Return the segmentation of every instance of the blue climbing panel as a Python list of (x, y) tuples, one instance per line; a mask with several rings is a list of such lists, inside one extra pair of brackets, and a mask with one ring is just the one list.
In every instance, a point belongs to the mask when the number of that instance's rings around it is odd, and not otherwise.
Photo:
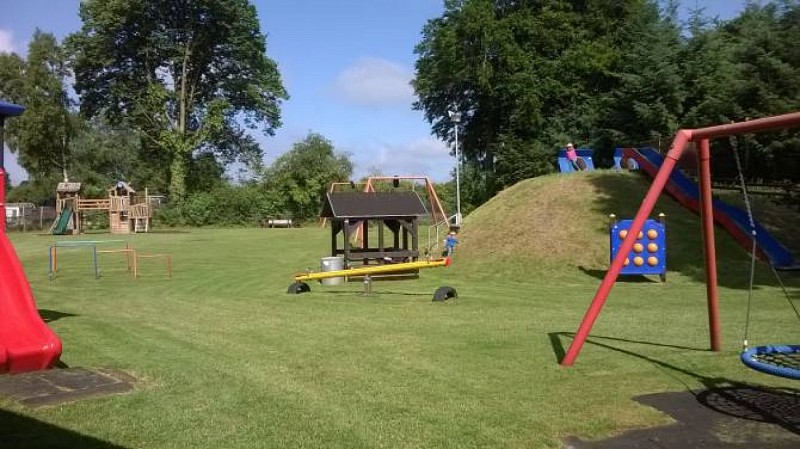
[[(658, 221), (647, 218), (641, 231), (620, 272), (621, 275), (632, 274), (653, 274), (666, 275), (666, 252), (665, 225)], [(633, 221), (634, 220), (621, 220), (610, 226), (610, 260), (613, 261), (617, 254), (624, 238)]]

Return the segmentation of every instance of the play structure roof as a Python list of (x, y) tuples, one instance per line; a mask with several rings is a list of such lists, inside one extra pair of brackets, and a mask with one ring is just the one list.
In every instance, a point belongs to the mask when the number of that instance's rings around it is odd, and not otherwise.
[(60, 182), (57, 186), (57, 192), (64, 193), (72, 193), (79, 192), (81, 188), (81, 183), (77, 182)]
[(109, 191), (115, 191), (119, 188), (124, 190), (127, 194), (136, 193), (136, 192), (130, 185), (123, 181), (119, 181), (114, 185), (112, 186), (107, 189)]
[(5, 102), (0, 99), (0, 116), (17, 116), (22, 114), (26, 109), (22, 106)]
[(328, 218), (392, 218), (422, 216), (428, 215), (428, 211), (419, 196), (416, 192), (328, 192), (326, 198), (321, 216)]

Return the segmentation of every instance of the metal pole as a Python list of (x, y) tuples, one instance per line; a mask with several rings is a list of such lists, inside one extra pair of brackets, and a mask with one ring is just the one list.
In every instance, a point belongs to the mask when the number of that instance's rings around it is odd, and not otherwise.
[(0, 115), (0, 168), (4, 168), (4, 153), (5, 149), (4, 138), (4, 128), (5, 116)]
[(456, 168), (456, 205), (457, 209), (456, 218), (456, 225), (460, 227), (462, 217), (461, 213), (460, 196), (460, 159), (458, 139), (458, 122), (454, 122), (455, 136), (455, 146)]
[(603, 307), (606, 300), (622, 268), (625, 257), (632, 249), (638, 234), (642, 229), (645, 221), (652, 210), (661, 192), (668, 181), (670, 175), (691, 136), (690, 132), (686, 130), (680, 130), (676, 135), (671, 148), (644, 199), (631, 225), (627, 235), (623, 241), (592, 302), (586, 312), (579, 328), (564, 358), (561, 362), (561, 366), (572, 366), (577, 357)]
[(702, 230), (706, 280), (710, 344), (713, 351), (721, 351), (721, 327), (720, 323), (717, 278), (717, 272), (715, 256), (715, 244), (710, 159), (710, 144), (708, 138), (699, 140), (699, 150), (697, 154), (698, 160), (700, 192), (700, 205), (702, 225)]
[(96, 279), (99, 279), (98, 258), (97, 255), (97, 249), (96, 245), (92, 245), (94, 266), (95, 276)]
[(5, 180), (6, 174), (4, 166), (4, 154), (5, 150), (4, 137), (4, 126), (5, 116), (0, 115), (0, 233), (5, 233), (6, 225), (5, 196)]
[(48, 277), (50, 281), (52, 281), (54, 276), (54, 248), (52, 244), (49, 249), (49, 268)]

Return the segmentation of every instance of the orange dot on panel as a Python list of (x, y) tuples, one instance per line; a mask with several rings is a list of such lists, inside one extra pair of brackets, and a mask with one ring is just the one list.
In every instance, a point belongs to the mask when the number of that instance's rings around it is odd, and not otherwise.
[(644, 248), (642, 244), (640, 243), (635, 243), (633, 247), (634, 252), (639, 253), (641, 253), (642, 252)]
[(658, 258), (654, 256), (650, 256), (647, 260), (648, 265), (652, 266), (656, 266), (658, 263)]
[(621, 229), (618, 234), (620, 238), (624, 240), (627, 235), (628, 231), (625, 229)]
[(624, 266), (628, 266), (630, 264), (630, 260), (629, 258), (625, 258), (623, 265)]
[(648, 252), (653, 253), (657, 252), (658, 250), (658, 245), (655, 243), (649, 243), (647, 246), (647, 248)]
[(634, 266), (641, 266), (644, 264), (644, 260), (642, 257), (638, 256), (633, 259)]
[(647, 235), (649, 239), (656, 239), (658, 236), (658, 231), (655, 229), (650, 229), (647, 231)]
[(643, 237), (643, 233), (640, 231), (637, 236), (637, 239), (642, 239)]

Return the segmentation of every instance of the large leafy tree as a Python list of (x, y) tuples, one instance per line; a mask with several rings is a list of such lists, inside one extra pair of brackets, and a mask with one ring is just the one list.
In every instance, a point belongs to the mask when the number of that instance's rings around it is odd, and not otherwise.
[(71, 141), (78, 125), (75, 115), (71, 110), (72, 103), (67, 93), (66, 83), (69, 76), (63, 51), (55, 37), (51, 34), (36, 30), (28, 47), (27, 59), (14, 54), (0, 54), (0, 96), (23, 105), (27, 108), (26, 113), (17, 119), (9, 121), (7, 135), (10, 148), (18, 154), (19, 163), (32, 177), (41, 179), (52, 178), (59, 175), (67, 179), (69, 166), (73, 164), (70, 155)]
[[(418, 98), (414, 108), (424, 111), (435, 135), (453, 141), (453, 127), (447, 118), (450, 110), (461, 112), (463, 134), (459, 135), (466, 163), (473, 174), (467, 181), (478, 183), (467, 190), (479, 196), (467, 199), (480, 203), (501, 188), (524, 178), (553, 171), (556, 148), (568, 141), (587, 144), (598, 139), (597, 127), (608, 124), (601, 121), (609, 107), (632, 95), (638, 86), (659, 80), (660, 73), (640, 73), (637, 79), (624, 77), (630, 61), (623, 58), (623, 51), (634, 49), (629, 23), (644, 25), (659, 24), (658, 9), (652, 0), (629, 0), (613, 2), (588, 0), (568, 2), (561, 0), (519, 1), (505, 0), (448, 0), (442, 16), (429, 21), (424, 28), (422, 40), (417, 46), (416, 76), (412, 83)], [(665, 107), (648, 113), (650, 121), (666, 129), (674, 124), (674, 118), (657, 116), (681, 97), (665, 90), (679, 84), (672, 80), (664, 89), (652, 89), (653, 95), (664, 99)], [(662, 33), (655, 37), (635, 35), (652, 39), (671, 39), (664, 47), (674, 52), (677, 31)], [(611, 93), (625, 82), (629, 85), (628, 94), (614, 98)], [(675, 78), (664, 60), (660, 72)], [(644, 42), (638, 51), (645, 52)]]
[[(796, 1), (780, 1), (764, 4), (750, 3), (741, 15), (723, 26), (721, 30), (732, 43), (732, 52), (737, 70), (736, 80), (732, 85), (733, 92), (731, 118), (737, 120), (791, 112), (800, 109), (800, 67), (798, 63), (796, 40), (800, 35), (796, 29), (798, 12), (800, 7)], [(782, 132), (756, 135), (740, 139), (741, 151), (744, 155), (745, 175), (752, 179), (800, 180), (797, 160), (800, 155), (800, 141), (796, 132)]]
[(353, 165), (347, 154), (336, 152), (332, 143), (321, 135), (316, 133), (310, 133), (305, 139), (294, 144), (291, 150), (278, 157), (265, 173), (266, 187), (275, 192), (283, 199), (285, 210), (298, 220), (304, 220), (318, 216), (325, 193), (332, 182), (344, 182), (350, 179), (353, 169)]
[(666, 11), (660, 11), (656, 3), (647, 3), (623, 25), (622, 31), (626, 39), (619, 44), (620, 56), (613, 72), (614, 82), (611, 90), (600, 93), (603, 105), (596, 120), (597, 133), (609, 141), (607, 147), (669, 141), (679, 127), (679, 122), (686, 93), (679, 63), (683, 43), (677, 23), (677, 4), (673, 1), (666, 3)]
[(98, 118), (83, 124), (73, 140), (73, 148), (72, 152), (74, 163), (73, 173), (76, 180), (80, 180), (84, 185), (84, 191), (93, 196), (104, 196), (108, 187), (121, 180), (129, 182), (137, 189), (148, 187), (152, 189), (164, 185), (158, 177), (158, 171), (152, 169), (142, 157), (141, 153), (142, 141), (139, 134), (123, 124), (112, 126), (102, 119)]
[(261, 150), (246, 130), (259, 128), (270, 136), (280, 124), (280, 103), (287, 97), (275, 62), (266, 56), (266, 40), (260, 29), (255, 7), (246, 0), (87, 0), (81, 3), (80, 14), (83, 24), (81, 30), (69, 37), (68, 42), (72, 51), (77, 93), (81, 95), (81, 111), (89, 116), (104, 115), (112, 124), (124, 118), (146, 137), (152, 159), (169, 167), (170, 193), (178, 201), (185, 196), (187, 171), (194, 154), (213, 154), (225, 163), (238, 160), (247, 164), (261, 160)]

